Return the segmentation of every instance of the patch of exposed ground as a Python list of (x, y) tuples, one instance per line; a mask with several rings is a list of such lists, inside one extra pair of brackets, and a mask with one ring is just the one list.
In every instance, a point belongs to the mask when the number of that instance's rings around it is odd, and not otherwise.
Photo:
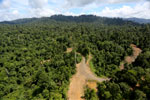
[(41, 61), (41, 64), (43, 64), (47, 62), (50, 62), (50, 59), (46, 60)]
[[(111, 79), (107, 78), (100, 78), (98, 77), (90, 70), (89, 63), (92, 58), (92, 57), (90, 54), (86, 63), (86, 61), (84, 57), (82, 57), (82, 61), (78, 64), (76, 66), (77, 73), (74, 75), (73, 76), (70, 81), (70, 84), (68, 92), (68, 100), (85, 100), (81, 97), (84, 95), (84, 88), (87, 84), (88, 87), (97, 91), (97, 82), (101, 82), (106, 81)], [(136, 47), (136, 45), (132, 44), (130, 45), (133, 50), (133, 54), (130, 56), (125, 57), (125, 59), (120, 65), (120, 69), (122, 70), (124, 69), (124, 65), (125, 63), (130, 64), (135, 61), (135, 60), (139, 55), (142, 51), (140, 48)], [(72, 50), (73, 49), (69, 48), (68, 47), (67, 52), (71, 52)], [(139, 86), (138, 83), (137, 86)]]
[(66, 52), (68, 53), (72, 51), (72, 48), (67, 48), (67, 51)]
[(135, 45), (133, 44), (131, 44), (130, 47), (132, 48), (133, 52), (134, 53), (130, 56), (125, 57), (125, 59), (120, 65), (120, 70), (123, 70), (124, 69), (124, 65), (125, 63), (129, 64), (133, 63), (142, 51), (142, 50)]
[(98, 91), (97, 88), (97, 82), (93, 81), (87, 81), (86, 84), (88, 87), (88, 88), (93, 89), (97, 92)]
[[(102, 82), (110, 79), (106, 78), (102, 78), (98, 77), (92, 72), (91, 71), (89, 67), (89, 61), (90, 61), (92, 57), (90, 55), (87, 61), (87, 64), (84, 57), (82, 57), (82, 61), (78, 64), (76, 66), (77, 73), (74, 75), (73, 76), (70, 81), (70, 84), (68, 92), (68, 100), (85, 100), (81, 97), (84, 95), (84, 87), (85, 87), (87, 82), (90, 80), (97, 82)], [(92, 86), (94, 86), (93, 84), (95, 84), (96, 83), (92, 83), (92, 84)]]
[(68, 100), (83, 100), (85, 99), (81, 98), (84, 94), (84, 88), (86, 81), (86, 79), (84, 75), (81, 75), (80, 71), (79, 73), (80, 68), (78, 68), (82, 65), (80, 64), (78, 64), (76, 65), (77, 69), (77, 73), (71, 78), (70, 83), (69, 89), (68, 92)]

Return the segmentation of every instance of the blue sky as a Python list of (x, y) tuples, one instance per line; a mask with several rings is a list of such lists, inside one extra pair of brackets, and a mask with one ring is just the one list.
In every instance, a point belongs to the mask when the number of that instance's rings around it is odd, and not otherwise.
[(133, 17), (150, 19), (150, 0), (0, 0), (0, 21), (8, 20), (12, 20), (20, 18), (42, 17), (47, 17), (56, 14), (60, 14), (77, 16), (83, 14), (93, 14), (98, 16), (113, 17), (121, 17), (126, 18)]

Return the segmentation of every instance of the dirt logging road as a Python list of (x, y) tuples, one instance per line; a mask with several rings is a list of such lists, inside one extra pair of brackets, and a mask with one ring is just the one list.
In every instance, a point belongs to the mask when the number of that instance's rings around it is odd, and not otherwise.
[(85, 100), (81, 97), (84, 95), (84, 88), (86, 84), (87, 81), (90, 80), (98, 82), (102, 82), (110, 79), (106, 78), (100, 78), (98, 77), (90, 70), (89, 65), (89, 61), (91, 60), (91, 56), (90, 55), (88, 61), (87, 59), (87, 64), (85, 59), (86, 58), (82, 57), (82, 61), (78, 64), (76, 66), (77, 73), (71, 78), (70, 82), (71, 82), (69, 87), (68, 94), (68, 100)]
[[(84, 95), (84, 87), (88, 84), (90, 86), (94, 87), (96, 90), (96, 82), (101, 82), (109, 80), (108, 81), (111, 79), (107, 78), (102, 78), (98, 77), (90, 70), (89, 63), (92, 58), (90, 54), (87, 61), (87, 64), (85, 59), (86, 58), (82, 57), (82, 61), (78, 64), (76, 66), (77, 73), (74, 75), (73, 76), (70, 81), (70, 84), (68, 92), (68, 100), (84, 100), (84, 98), (82, 98)], [(125, 59), (120, 65), (120, 70), (123, 70), (124, 69), (124, 65), (125, 63), (129, 64), (133, 63), (142, 51), (142, 50), (135, 45), (133, 44), (131, 44), (130, 47), (132, 48), (133, 52), (134, 53), (130, 56), (125, 57)], [(88, 80), (95, 81), (94, 83), (90, 82), (92, 83), (88, 82)], [(68, 52), (72, 51), (72, 49), (68, 49), (67, 48)]]
[(123, 70), (124, 69), (124, 65), (125, 63), (129, 64), (133, 63), (142, 51), (142, 50), (135, 45), (133, 44), (131, 44), (130, 47), (132, 48), (133, 52), (134, 53), (130, 56), (125, 57), (125, 59), (120, 65), (120, 70)]

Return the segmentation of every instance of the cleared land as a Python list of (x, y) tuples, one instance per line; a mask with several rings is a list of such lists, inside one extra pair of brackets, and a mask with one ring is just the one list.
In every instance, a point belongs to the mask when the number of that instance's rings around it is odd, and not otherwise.
[[(82, 61), (78, 64), (76, 66), (77, 73), (71, 78), (70, 82), (71, 82), (69, 87), (68, 94), (68, 100), (83, 100), (85, 99), (81, 97), (84, 95), (84, 88), (87, 84), (87, 86), (96, 90), (96, 82), (101, 82), (106, 81), (111, 79), (107, 78), (101, 78), (96, 76), (91, 70), (89, 66), (89, 63), (92, 58), (92, 57), (90, 54), (86, 63), (86, 61), (84, 57), (82, 57)], [(120, 65), (120, 69), (122, 70), (124, 69), (124, 65), (125, 63), (130, 64), (135, 61), (135, 60), (139, 55), (142, 51), (141, 49), (136, 47), (137, 46), (133, 44), (129, 45), (131, 46), (133, 50), (133, 54), (130, 56), (125, 57), (125, 59)], [(72, 51), (72, 49), (70, 48), (68, 48), (67, 51), (68, 52)]]
[(133, 63), (142, 51), (142, 50), (135, 45), (133, 44), (131, 44), (130, 47), (132, 48), (133, 52), (134, 53), (130, 56), (125, 57), (125, 59), (120, 65), (120, 70), (123, 70), (124, 69), (124, 65), (125, 63), (129, 64)]
[(77, 73), (71, 78), (70, 82), (71, 82), (69, 87), (68, 94), (68, 100), (85, 100), (81, 97), (84, 95), (84, 87), (86, 86), (86, 82), (89, 80), (95, 81), (98, 82), (102, 82), (110, 79), (106, 78), (101, 78), (97, 77), (93, 72), (92, 73), (89, 67), (89, 61), (90, 61), (92, 57), (90, 55), (87, 61), (87, 64), (85, 59), (86, 58), (82, 57), (82, 61), (78, 64), (76, 66)]
[(67, 48), (66, 54), (67, 53), (68, 53), (72, 51), (72, 48)]

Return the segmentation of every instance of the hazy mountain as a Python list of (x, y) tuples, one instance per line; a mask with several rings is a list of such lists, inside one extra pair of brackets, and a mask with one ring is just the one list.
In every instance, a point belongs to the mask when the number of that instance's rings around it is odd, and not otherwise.
[(64, 21), (62, 22), (72, 22), (81, 23), (85, 22), (92, 23), (96, 23), (108, 25), (119, 25), (130, 24), (134, 25), (132, 24), (138, 24), (136, 23), (131, 21), (125, 20), (121, 18), (113, 18), (101, 17), (92, 15), (88, 15), (74, 16), (70, 16), (58, 15), (54, 15), (50, 17), (34, 18), (30, 18), (20, 19), (12, 21), (8, 21), (0, 22), (2, 24), (18, 24), (33, 23), (38, 23), (36, 22), (40, 23), (38, 22), (42, 23), (46, 23), (54, 21), (60, 22)]
[(11, 21), (6, 21), (0, 22), (2, 24), (22, 24), (34, 21), (38, 19), (39, 18), (22, 18), (24, 19), (19, 19)]
[(150, 23), (150, 19), (146, 19), (138, 18), (127, 18), (124, 20), (127, 20), (135, 22), (142, 24), (145, 24)]

